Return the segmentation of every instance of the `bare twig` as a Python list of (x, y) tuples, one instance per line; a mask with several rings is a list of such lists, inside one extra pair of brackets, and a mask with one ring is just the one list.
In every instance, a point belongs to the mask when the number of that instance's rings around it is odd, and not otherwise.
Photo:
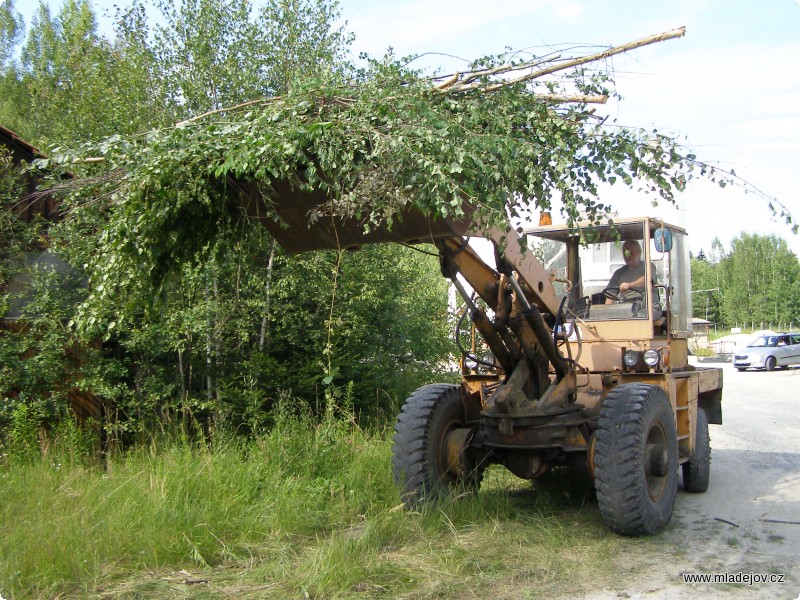
[(739, 525), (731, 521), (722, 518), (716, 517), (713, 519), (732, 526), (739, 529)]
[(540, 58), (533, 61), (529, 61), (517, 64), (508, 64), (490, 69), (486, 69), (467, 73), (460, 83), (462, 85), (466, 85), (479, 78), (532, 68), (538, 67), (540, 65), (552, 62), (559, 59), (560, 55), (546, 58)]
[(800, 525), (800, 521), (776, 520), (778, 519), (762, 519), (761, 518), (762, 522), (769, 523), (781, 524)]
[[(580, 103), (605, 104), (608, 99), (608, 95), (581, 95), (545, 94), (535, 94), (535, 97), (545, 101), (556, 103)], [(490, 92), (494, 90), (486, 90)]]
[(231, 112), (240, 110), (257, 104), (274, 102), (281, 99), (281, 96), (278, 96), (269, 98), (264, 97), (244, 102), (239, 104), (210, 111), (195, 116), (180, 122), (176, 123), (176, 127), (187, 125), (213, 115), (227, 112)]

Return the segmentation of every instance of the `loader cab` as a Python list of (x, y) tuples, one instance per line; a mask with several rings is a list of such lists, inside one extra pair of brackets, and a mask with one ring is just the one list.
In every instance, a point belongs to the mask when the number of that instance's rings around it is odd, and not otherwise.
[[(528, 246), (550, 275), (559, 296), (564, 299), (564, 322), (571, 323), (584, 342), (611, 342), (658, 347), (666, 344), (666, 340), (683, 340), (683, 347), (691, 332), (690, 276), (687, 233), (682, 228), (667, 224), (659, 219), (642, 217), (615, 221), (607, 225), (592, 227), (588, 225), (571, 229), (565, 225), (553, 225), (526, 229)], [(678, 358), (685, 352), (677, 342)]]

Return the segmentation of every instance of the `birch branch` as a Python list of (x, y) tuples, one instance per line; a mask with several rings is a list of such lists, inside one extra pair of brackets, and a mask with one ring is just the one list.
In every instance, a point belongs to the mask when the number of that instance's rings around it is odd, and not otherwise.
[(608, 101), (608, 95), (570, 95), (548, 94), (534, 94), (535, 97), (544, 101), (556, 103), (579, 103), (604, 104)]
[(489, 69), (485, 69), (464, 73), (464, 78), (459, 81), (460, 73), (456, 73), (446, 81), (436, 86), (436, 89), (440, 89), (444, 90), (450, 86), (456, 84), (462, 86), (468, 84), (481, 77), (487, 77), (525, 69), (534, 68), (542, 64), (551, 62), (560, 58), (560, 54), (553, 57), (543, 58), (517, 64), (507, 64)]
[(517, 79), (515, 83), (522, 81), (526, 81), (537, 78), (563, 70), (589, 63), (604, 60), (610, 57), (649, 45), (684, 36), (686, 31), (685, 27), (681, 27), (677, 29), (650, 36), (619, 46), (608, 49), (602, 52), (587, 56), (578, 58), (564, 62)]
[[(610, 57), (649, 45), (684, 36), (686, 31), (684, 26), (680, 28), (653, 35), (590, 55), (565, 61), (520, 77), (486, 86), (481, 84), (466, 84), (476, 78), (472, 77), (465, 78), (461, 83), (448, 87), (445, 91), (449, 93), (455, 93), (475, 90), (494, 91), (503, 87), (531, 80), (588, 63), (604, 60)], [(508, 72), (511, 69), (503, 71), (501, 67), (497, 69), (497, 73)]]

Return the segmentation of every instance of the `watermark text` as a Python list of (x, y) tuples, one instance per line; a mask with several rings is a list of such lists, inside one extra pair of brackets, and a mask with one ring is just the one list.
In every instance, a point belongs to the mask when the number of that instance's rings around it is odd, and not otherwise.
[(682, 576), (684, 583), (688, 583), (743, 584), (751, 586), (768, 583), (785, 583), (785, 574), (777, 573), (764, 573), (744, 572), (740, 572), (708, 573), (683, 573)]

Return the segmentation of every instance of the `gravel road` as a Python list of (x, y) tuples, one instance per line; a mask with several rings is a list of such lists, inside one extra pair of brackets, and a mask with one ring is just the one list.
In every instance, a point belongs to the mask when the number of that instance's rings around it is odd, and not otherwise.
[[(800, 600), (800, 368), (770, 372), (750, 371), (739, 373), (728, 363), (704, 364), (724, 369), (723, 424), (710, 426), (712, 453), (711, 483), (708, 492), (700, 494), (679, 493), (671, 523), (656, 543), (652, 552), (639, 547), (629, 556), (620, 556), (620, 578), (611, 589), (598, 590), (588, 596), (597, 599), (625, 598), (674, 599), (736, 597)], [(735, 579), (739, 574), (784, 574), (784, 583), (684, 583), (683, 574), (726, 573)]]

